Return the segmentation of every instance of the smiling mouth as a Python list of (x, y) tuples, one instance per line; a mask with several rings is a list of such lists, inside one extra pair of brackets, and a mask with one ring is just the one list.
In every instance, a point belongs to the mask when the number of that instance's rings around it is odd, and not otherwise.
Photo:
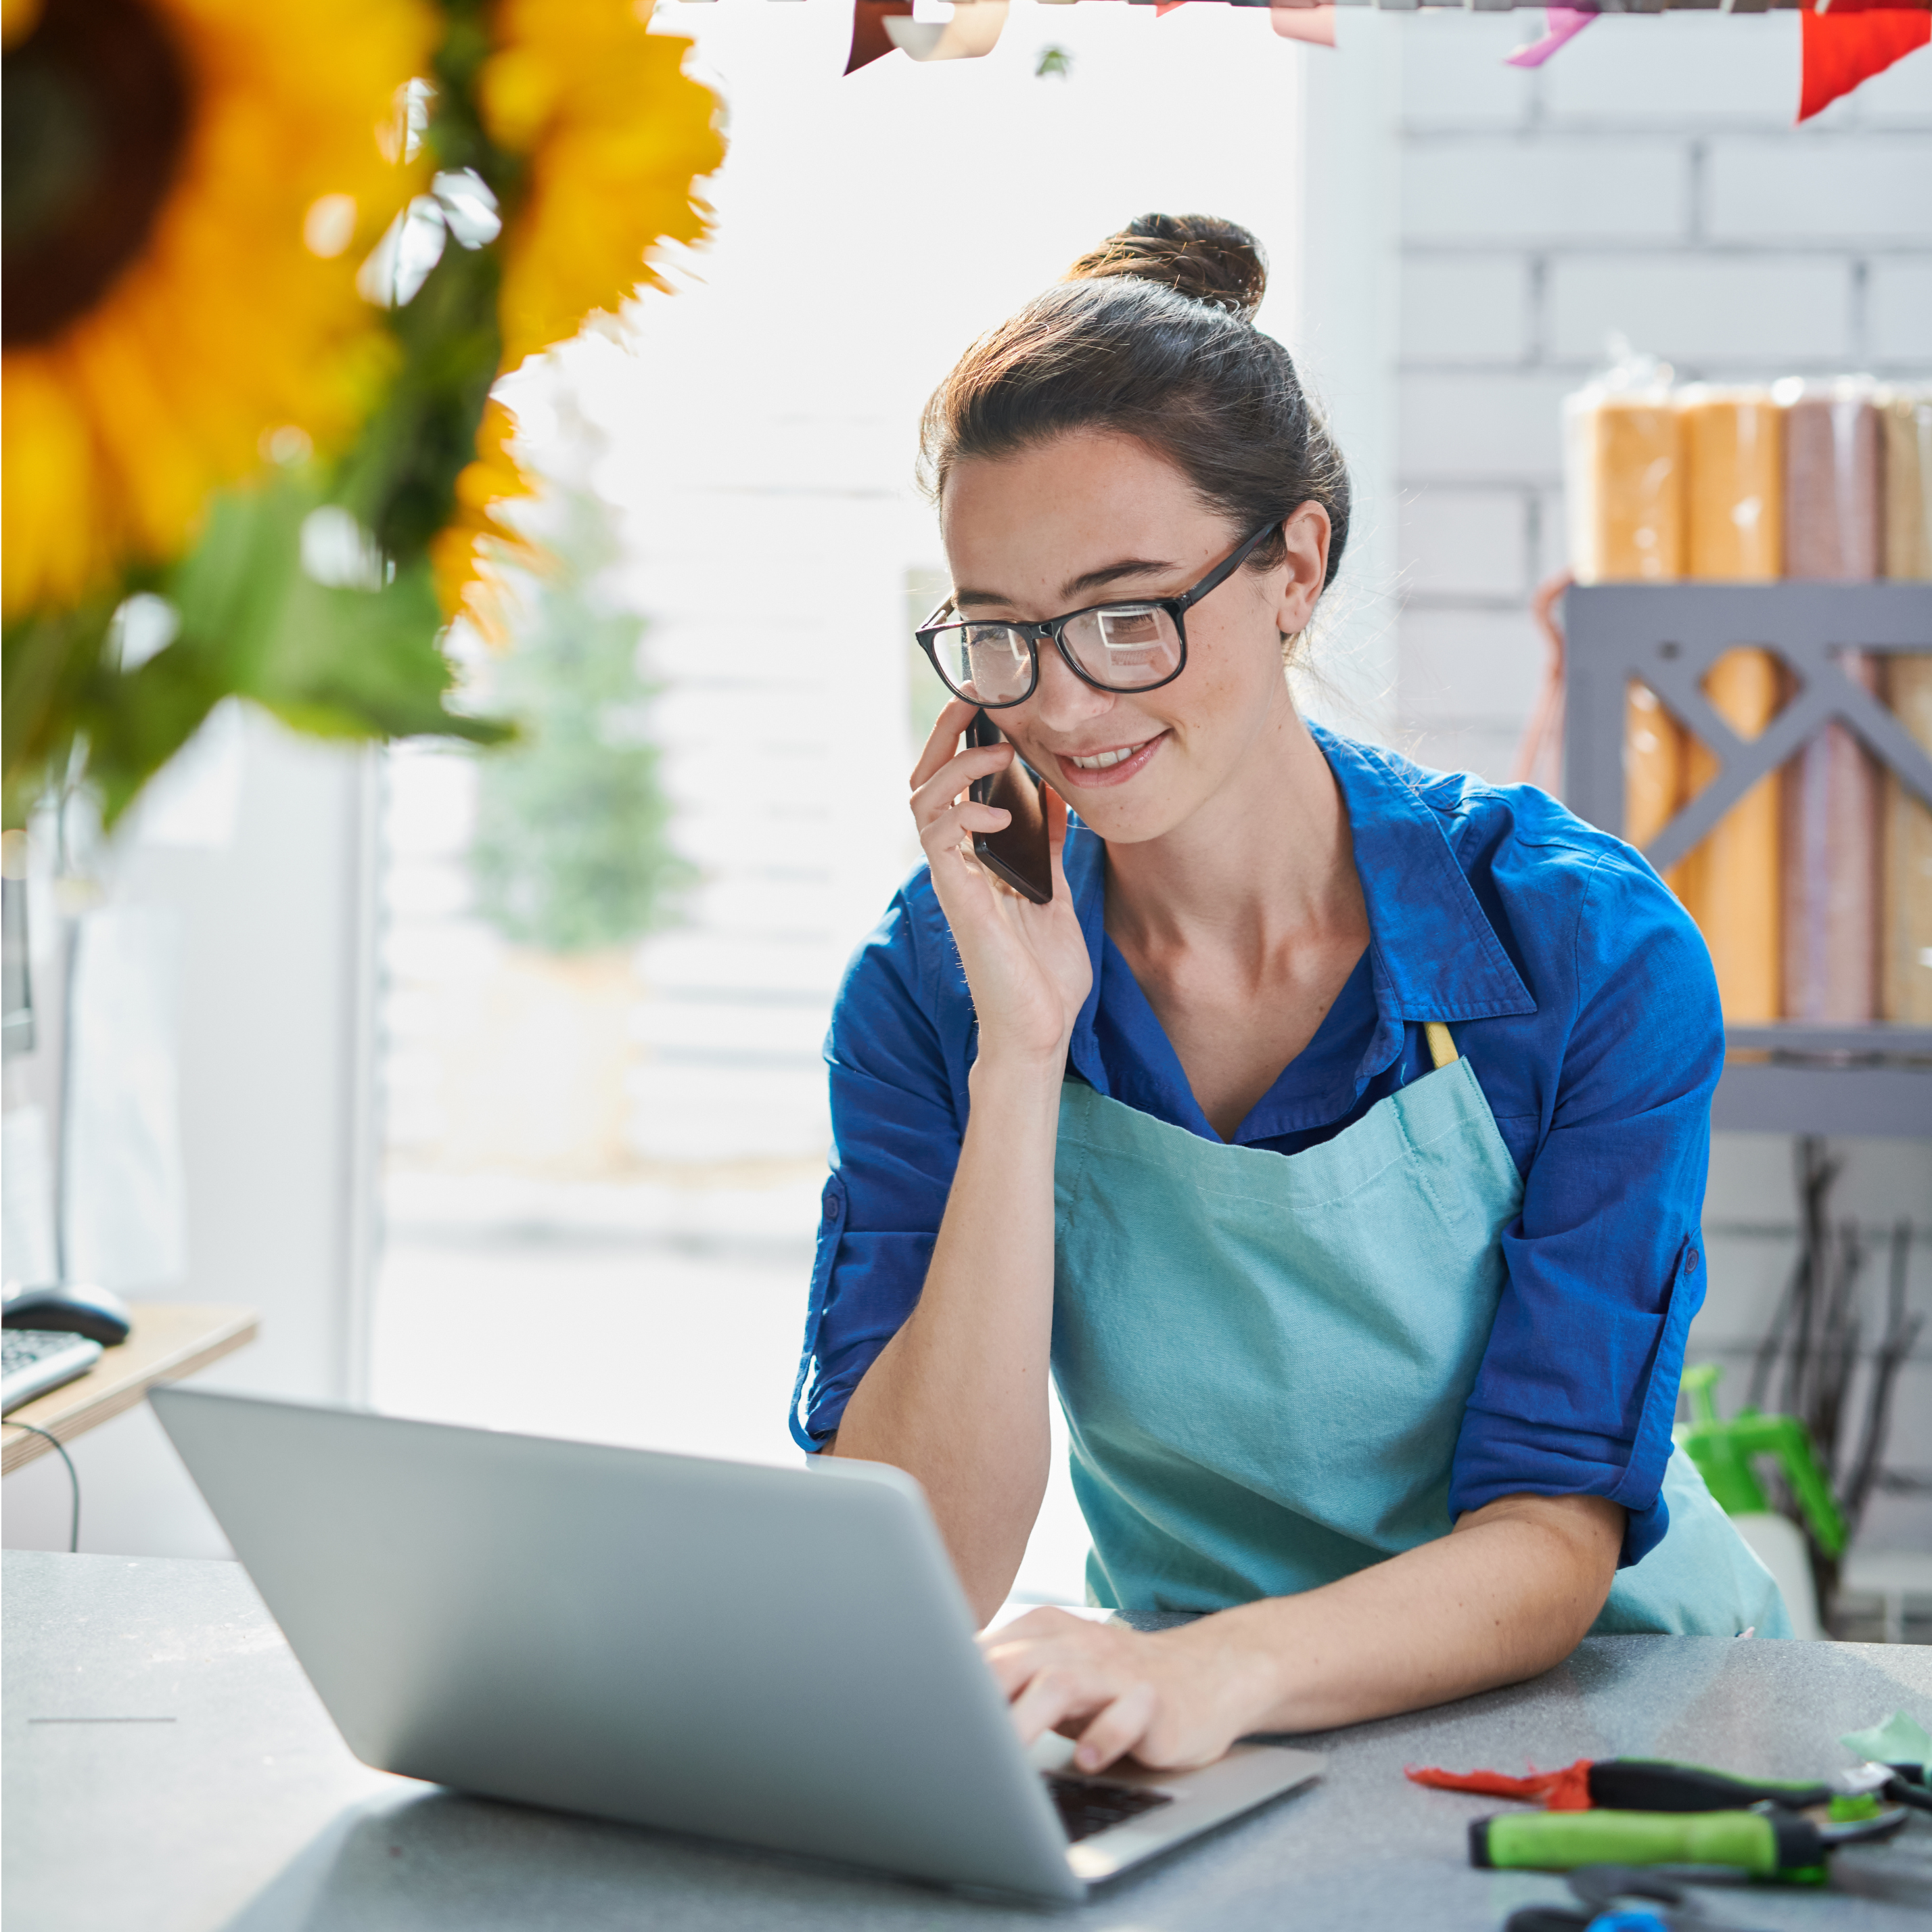
[(1061, 752), (1053, 754), (1062, 778), (1069, 785), (1082, 789), (1114, 787), (1132, 782), (1156, 755), (1169, 734), (1162, 730), (1137, 742), (1078, 755)]
[(1151, 740), (1145, 740), (1133, 745), (1100, 752), (1087, 757), (1064, 754), (1068, 761), (1082, 770), (1097, 770), (1107, 769), (1127, 760)]

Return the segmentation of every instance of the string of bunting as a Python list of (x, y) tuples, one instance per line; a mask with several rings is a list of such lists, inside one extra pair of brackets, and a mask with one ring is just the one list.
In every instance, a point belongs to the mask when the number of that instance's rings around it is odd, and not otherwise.
[[(1808, 120), (1863, 82), (1932, 40), (1932, 0), (1731, 0), (1720, 10), (1742, 14), (1796, 10), (1802, 17), (1801, 81), (1797, 121)], [(956, 0), (953, 17), (944, 22), (916, 20), (912, 0), (856, 0), (847, 74), (853, 74), (897, 50), (920, 62), (983, 57), (998, 44), (1008, 13), (1008, 0)], [(1151, 5), (1160, 16), (1186, 4), (1217, 4), (1266, 8), (1275, 34), (1286, 38), (1335, 47), (1336, 6), (1328, 0), (1126, 0), (1126, 4)], [(1540, 66), (1603, 13), (1657, 14), (1673, 10), (1672, 0), (1636, 0), (1636, 4), (1546, 7), (1545, 32), (1506, 57), (1508, 64), (1525, 68)], [(1341, 0), (1341, 4), (1418, 11), (1414, 0)], [(1514, 0), (1472, 0), (1477, 10), (1509, 10)], [(1690, 0), (1695, 10), (1712, 10), (1710, 0)]]

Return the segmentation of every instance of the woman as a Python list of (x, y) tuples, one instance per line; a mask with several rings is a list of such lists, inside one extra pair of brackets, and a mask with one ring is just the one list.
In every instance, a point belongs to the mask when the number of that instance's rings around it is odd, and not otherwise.
[[(1686, 1330), (1702, 1295), (1698, 1223), (1723, 1032), (1711, 968), (1694, 926), (1639, 856), (1535, 791), (1432, 772), (1303, 721), (1282, 672), (1340, 560), (1348, 520), (1346, 470), (1280, 346), (1251, 326), (1265, 273), (1252, 237), (1223, 222), (1150, 216), (1135, 223), (965, 355), (928, 406), (923, 447), (956, 590), (921, 638), (955, 691), (982, 699), (1011, 744), (958, 750), (973, 703), (948, 704), (911, 778), (926, 860), (849, 969), (827, 1044), (836, 1139), (794, 1426), (809, 1449), (895, 1463), (920, 1479), (976, 1612), (987, 1618), (1011, 1587), (1048, 1478), (1049, 1378), (1067, 1414), (1094, 1601), (1127, 1611), (1207, 1613), (1155, 1633), (1037, 1610), (983, 1641), (1027, 1740), (1052, 1726), (1079, 1739), (1077, 1763), (1199, 1764), (1247, 1732), (1310, 1732), (1461, 1696), (1549, 1668), (1588, 1631), (1787, 1632), (1777, 1591), (1670, 1441)], [(1047, 784), (1054, 892), (1036, 904), (1003, 886), (972, 857), (971, 837), (1009, 821), (968, 794), (1016, 750)]]

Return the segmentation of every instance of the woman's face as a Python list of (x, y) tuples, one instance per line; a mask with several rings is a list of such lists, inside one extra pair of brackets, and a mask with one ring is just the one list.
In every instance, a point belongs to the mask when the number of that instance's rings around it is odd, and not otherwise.
[[(1025, 702), (990, 714), (1032, 764), (1105, 840), (1126, 843), (1155, 838), (1182, 824), (1255, 762), (1290, 711), (1281, 657), (1280, 637), (1304, 628), (1319, 593), (1328, 548), (1328, 520), (1318, 506), (1306, 504), (1287, 520), (1288, 559), (1265, 574), (1242, 568), (1186, 612), (1186, 667), (1173, 682), (1140, 694), (1100, 692), (1077, 677), (1049, 644), (1040, 646), (1039, 684)], [(963, 461), (949, 475), (942, 502), (941, 527), (961, 616), (1039, 622), (1097, 603), (1184, 595), (1249, 536), (1202, 505), (1184, 475), (1143, 442), (1118, 434), (1078, 431), (1003, 459)]]

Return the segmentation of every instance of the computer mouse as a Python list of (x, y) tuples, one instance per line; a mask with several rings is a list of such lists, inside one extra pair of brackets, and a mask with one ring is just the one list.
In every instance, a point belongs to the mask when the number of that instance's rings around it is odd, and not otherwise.
[(0, 1324), (7, 1328), (78, 1334), (110, 1348), (125, 1341), (132, 1325), (130, 1310), (118, 1295), (102, 1288), (80, 1283), (28, 1287), (8, 1298), (0, 1306)]

